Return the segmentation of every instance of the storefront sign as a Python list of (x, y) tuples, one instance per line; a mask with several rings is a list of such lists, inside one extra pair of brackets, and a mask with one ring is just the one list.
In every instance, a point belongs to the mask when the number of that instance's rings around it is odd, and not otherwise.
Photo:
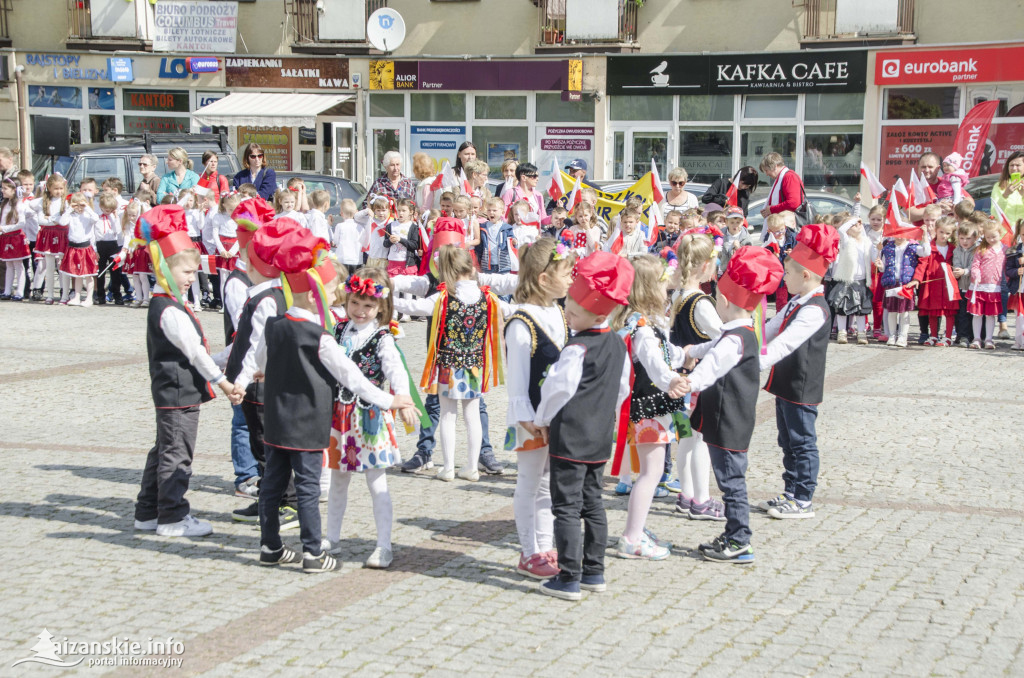
[(190, 132), (190, 119), (186, 117), (151, 116), (124, 115), (124, 128), (127, 133), (155, 132)]
[[(951, 152), (958, 125), (892, 125), (883, 127), (880, 148), (881, 160), (878, 173), (879, 180), (886, 186), (890, 186), (896, 177), (902, 177), (907, 183), (911, 168), (916, 168), (921, 155), (926, 152), (936, 152), (943, 158)], [(982, 157), (979, 175), (1000, 172), (1008, 156), (1015, 151), (1024, 151), (1024, 123), (992, 124)], [(969, 183), (966, 190), (972, 190)]]
[(25, 55), (26, 64), (32, 66), (39, 66), (52, 69), (54, 79), (73, 80), (108, 80), (108, 72), (106, 68), (91, 68), (80, 66), (81, 56), (70, 54), (36, 54), (30, 53)]
[(196, 96), (196, 108), (198, 109), (215, 102), (227, 96), (227, 92), (218, 92), (214, 93), (206, 92), (199, 92)]
[(879, 85), (945, 84), (1012, 81), (1024, 80), (1024, 46), (978, 49), (877, 52), (875, 59), (875, 83)]
[(189, 72), (194, 74), (205, 73), (217, 73), (220, 67), (219, 60), (215, 57), (188, 57), (186, 60), (186, 65)]
[(240, 125), (237, 129), (238, 141), (238, 148), (242, 148), (251, 143), (257, 143), (263, 150), (267, 165), (276, 171), (291, 171), (291, 155), (292, 127), (246, 127)]
[(824, 51), (818, 52), (761, 53), (728, 55), (657, 56), (631, 56), (609, 57), (607, 61), (607, 93), (613, 95), (727, 94), (816, 92), (827, 93), (858, 93), (866, 91), (866, 51)]
[(130, 57), (111, 57), (107, 59), (107, 70), (110, 80), (114, 82), (132, 82), (134, 79), (132, 60)]
[(225, 77), (227, 87), (298, 89), (349, 89), (349, 59), (323, 58), (253, 58), (227, 57), (225, 61)]
[(593, 146), (594, 126), (567, 126), (546, 126), (543, 130), (543, 135), (538, 131), (540, 150), (536, 158), (537, 166), (542, 170), (541, 185), (545, 185), (550, 175), (548, 172), (554, 159), (561, 168), (567, 166), (572, 160), (580, 158), (586, 161), (592, 174), (595, 160)]
[(153, 50), (158, 51), (235, 53), (235, 49), (238, 15), (238, 3), (233, 1), (203, 2), (184, 0), (161, 0), (155, 7)]
[(454, 165), (458, 146), (467, 139), (465, 126), (423, 126), (413, 125), (410, 130), (412, 153), (424, 152), (437, 162), (442, 162), (445, 158)]
[(188, 91), (142, 90), (123, 90), (123, 110), (146, 111), (190, 112)]
[(546, 61), (408, 61), (377, 60), (370, 62), (370, 90), (389, 90), (408, 89), (448, 91), (452, 90), (533, 91), (579, 91), (582, 85), (582, 60)]

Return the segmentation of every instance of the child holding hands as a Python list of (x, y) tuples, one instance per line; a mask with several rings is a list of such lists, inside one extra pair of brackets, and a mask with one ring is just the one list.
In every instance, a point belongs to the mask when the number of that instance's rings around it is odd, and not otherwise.
[(970, 345), (971, 350), (981, 348), (982, 327), (983, 321), (985, 330), (985, 349), (993, 350), (995, 321), (1001, 310), (1000, 289), (1005, 266), (1006, 248), (1001, 241), (1001, 228), (998, 222), (991, 220), (982, 225), (981, 230), (982, 239), (978, 246), (971, 264), (968, 311), (972, 317), (974, 340)]

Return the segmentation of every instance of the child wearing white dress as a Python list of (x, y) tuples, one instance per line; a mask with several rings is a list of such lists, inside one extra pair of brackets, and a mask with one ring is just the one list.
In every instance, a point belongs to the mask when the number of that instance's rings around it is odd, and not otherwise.
[[(98, 272), (98, 258), (95, 246), (95, 227), (100, 219), (90, 206), (91, 201), (85, 194), (78, 192), (71, 196), (68, 208), (60, 218), (59, 223), (68, 227), (68, 250), (61, 262), (60, 270), (74, 280), (74, 291), (69, 301), (63, 303), (72, 306), (92, 306), (95, 277)], [(80, 300), (83, 289), (86, 294), (85, 301)]]
[(838, 331), (837, 336), (837, 344), (848, 344), (847, 319), (853, 317), (858, 344), (864, 345), (868, 344), (866, 329), (867, 316), (872, 312), (872, 294), (868, 288), (868, 277), (871, 273), (875, 247), (870, 238), (865, 232), (863, 224), (859, 218), (853, 217), (844, 222), (838, 229), (841, 238), (838, 256), (832, 270), (835, 283), (828, 297), (827, 301), (836, 314)]
[[(54, 276), (67, 249), (67, 227), (58, 223), (66, 207), (66, 180), (60, 174), (54, 173), (47, 178), (43, 196), (28, 203), (30, 208), (35, 211), (39, 229), (36, 242), (36, 256), (40, 259), (36, 271), (38, 281), (38, 288), (43, 290), (44, 302), (49, 305), (56, 302), (53, 288)], [(65, 275), (61, 274), (63, 293), (61, 301), (65, 301), (70, 289), (70, 285)]]

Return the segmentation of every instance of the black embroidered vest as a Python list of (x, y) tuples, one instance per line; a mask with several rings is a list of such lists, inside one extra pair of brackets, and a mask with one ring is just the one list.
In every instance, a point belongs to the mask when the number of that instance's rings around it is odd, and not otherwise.
[[(523, 310), (517, 310), (507, 321), (505, 327), (506, 333), (511, 322), (517, 319), (522, 321), (530, 331), (531, 339), (530, 372), (528, 393), (531, 404), (535, 410), (539, 406), (541, 386), (549, 366), (558, 360), (560, 349), (529, 313)], [(565, 337), (569, 337), (568, 327), (565, 323), (564, 313), (562, 313), (562, 320), (565, 327)]]

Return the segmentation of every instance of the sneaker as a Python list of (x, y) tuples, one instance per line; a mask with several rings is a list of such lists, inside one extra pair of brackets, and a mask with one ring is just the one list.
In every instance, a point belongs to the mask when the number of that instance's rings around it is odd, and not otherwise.
[(257, 483), (259, 479), (258, 477), (253, 477), (235, 485), (235, 497), (254, 499), (258, 497), (258, 490)]
[(670, 492), (667, 488), (662, 486), (659, 484), (655, 489), (654, 494), (654, 498), (663, 498), (669, 496)]
[(304, 573), (314, 574), (338, 571), (342, 568), (342, 562), (330, 555), (326, 551), (322, 551), (320, 555), (314, 556), (308, 553), (303, 553), (302, 560), (302, 569)]
[(23, 297), (18, 295), (16, 295), (11, 298), (12, 301), (17, 302), (21, 302), (23, 301)]
[(270, 550), (265, 544), (261, 549), (259, 559), (259, 564), (263, 566), (273, 566), (277, 565), (299, 563), (303, 560), (299, 553), (293, 550), (283, 546), (279, 549), (275, 551)]
[(541, 584), (539, 590), (542, 594), (570, 601), (579, 601), (581, 598), (581, 582), (564, 582), (556, 577), (548, 580)]
[(372, 569), (385, 569), (389, 567), (393, 560), (392, 549), (377, 546), (365, 562), (365, 567)]
[(199, 520), (190, 515), (186, 515), (181, 521), (174, 523), (156, 525), (156, 534), (167, 537), (194, 537), (207, 536), (213, 532), (212, 526), (209, 522)]
[(1005, 326), (1000, 329), (996, 335), (996, 338), (1007, 340), (1011, 339), (1011, 335), (1009, 334), (1008, 330)]
[(791, 498), (788, 494), (783, 493), (771, 499), (760, 502), (757, 506), (758, 509), (764, 512), (768, 512), (771, 508), (779, 506), (789, 501)]
[(539, 580), (546, 580), (558, 575), (560, 571), (556, 564), (552, 563), (547, 553), (537, 553), (527, 558), (521, 553), (519, 563), (516, 569), (519, 574)]
[(659, 539), (648, 527), (644, 527), (643, 531), (644, 535), (648, 538), (658, 546), (671, 550), (672, 546), (672, 543), (665, 540)]
[(924, 345), (927, 341), (929, 337), (930, 336), (926, 333), (923, 332), (919, 334), (917, 341), (918, 345)]
[(241, 522), (255, 523), (259, 521), (259, 515), (258, 502), (254, 501), (248, 506), (244, 508), (234, 510), (232, 513), (232, 519)]
[(417, 452), (408, 460), (401, 465), (400, 470), (404, 473), (414, 473), (425, 470), (429, 470), (434, 467), (433, 462), (427, 457)]
[(890, 338), (890, 336), (883, 333), (879, 333), (876, 338), (876, 340), (880, 343), (884, 343), (888, 344), (888, 342)]
[(897, 336), (895, 335), (890, 335), (885, 343), (886, 343), (886, 345), (891, 347), (896, 345), (897, 340)]
[(933, 336), (930, 336), (924, 343), (924, 345), (930, 347), (935, 346), (938, 342), (938, 338)]
[(299, 518), (297, 510), (289, 506), (282, 506), (279, 510), (280, 531), (299, 528)]
[(154, 517), (154, 519), (142, 521), (136, 519), (134, 522), (134, 527), (136, 530), (153, 531), (157, 529), (158, 525), (158, 521)]
[(896, 340), (895, 345), (896, 347), (905, 348), (908, 344), (908, 340), (905, 336), (901, 336)]
[(725, 521), (724, 510), (724, 505), (721, 501), (714, 498), (710, 498), (705, 502), (700, 504), (692, 502), (687, 516), (692, 520), (700, 520)]
[(749, 564), (754, 562), (754, 553), (750, 544), (742, 545), (733, 540), (726, 541), (724, 536), (719, 536), (713, 542), (700, 544), (698, 550), (705, 559), (716, 562), (742, 564)]
[(341, 552), (341, 541), (334, 542), (324, 537), (321, 542), (321, 546), (322, 550), (332, 556), (338, 557)]
[(37, 289), (33, 289), (30, 295), (30, 299), (35, 302), (42, 301), (43, 297), (42, 290)]
[(664, 474), (659, 485), (667, 489), (670, 493), (677, 494), (681, 493), (681, 486), (680, 481), (676, 478), (671, 478), (668, 474)]
[(471, 482), (478, 482), (480, 477), (479, 473), (477, 470), (466, 467), (461, 467), (457, 474), (458, 478)]
[(669, 549), (658, 545), (647, 536), (647, 534), (643, 534), (638, 543), (632, 543), (624, 536), (620, 537), (618, 543), (617, 555), (621, 558), (632, 559), (645, 559), (654, 561), (666, 559), (670, 554)]
[(632, 485), (621, 481), (619, 481), (614, 490), (615, 494), (621, 496), (629, 495), (632, 490)]
[(778, 519), (799, 519), (814, 518), (815, 514), (812, 504), (809, 501), (806, 506), (801, 506), (795, 499), (791, 499), (784, 503), (768, 510), (768, 516)]
[(838, 332), (836, 342), (837, 340), (837, 344), (844, 344), (842, 345), (848, 344), (848, 337), (847, 332), (843, 331), (844, 332)]
[(686, 496), (680, 493), (676, 501), (676, 511), (683, 513), (688, 513), (690, 508), (692, 504), (692, 498)]
[(502, 475), (504, 472), (504, 467), (495, 457), (492, 451), (488, 453), (481, 453), (478, 462), (478, 471), (491, 475)]
[(607, 590), (607, 586), (603, 574), (594, 574), (588, 575), (584, 574), (581, 579), (580, 584), (581, 589), (593, 592), (603, 592)]
[(866, 336), (862, 336), (857, 339), (857, 344), (860, 345), (867, 345), (869, 342)]
[(942, 338), (937, 341), (935, 345), (937, 347), (947, 347), (951, 346), (952, 341), (948, 338)]
[(455, 474), (454, 469), (441, 469), (436, 473), (435, 477), (439, 480), (446, 482), (450, 482), (454, 480)]
[(882, 330), (874, 330), (872, 334), (873, 337), (876, 342), (880, 342), (885, 340), (881, 331)]

